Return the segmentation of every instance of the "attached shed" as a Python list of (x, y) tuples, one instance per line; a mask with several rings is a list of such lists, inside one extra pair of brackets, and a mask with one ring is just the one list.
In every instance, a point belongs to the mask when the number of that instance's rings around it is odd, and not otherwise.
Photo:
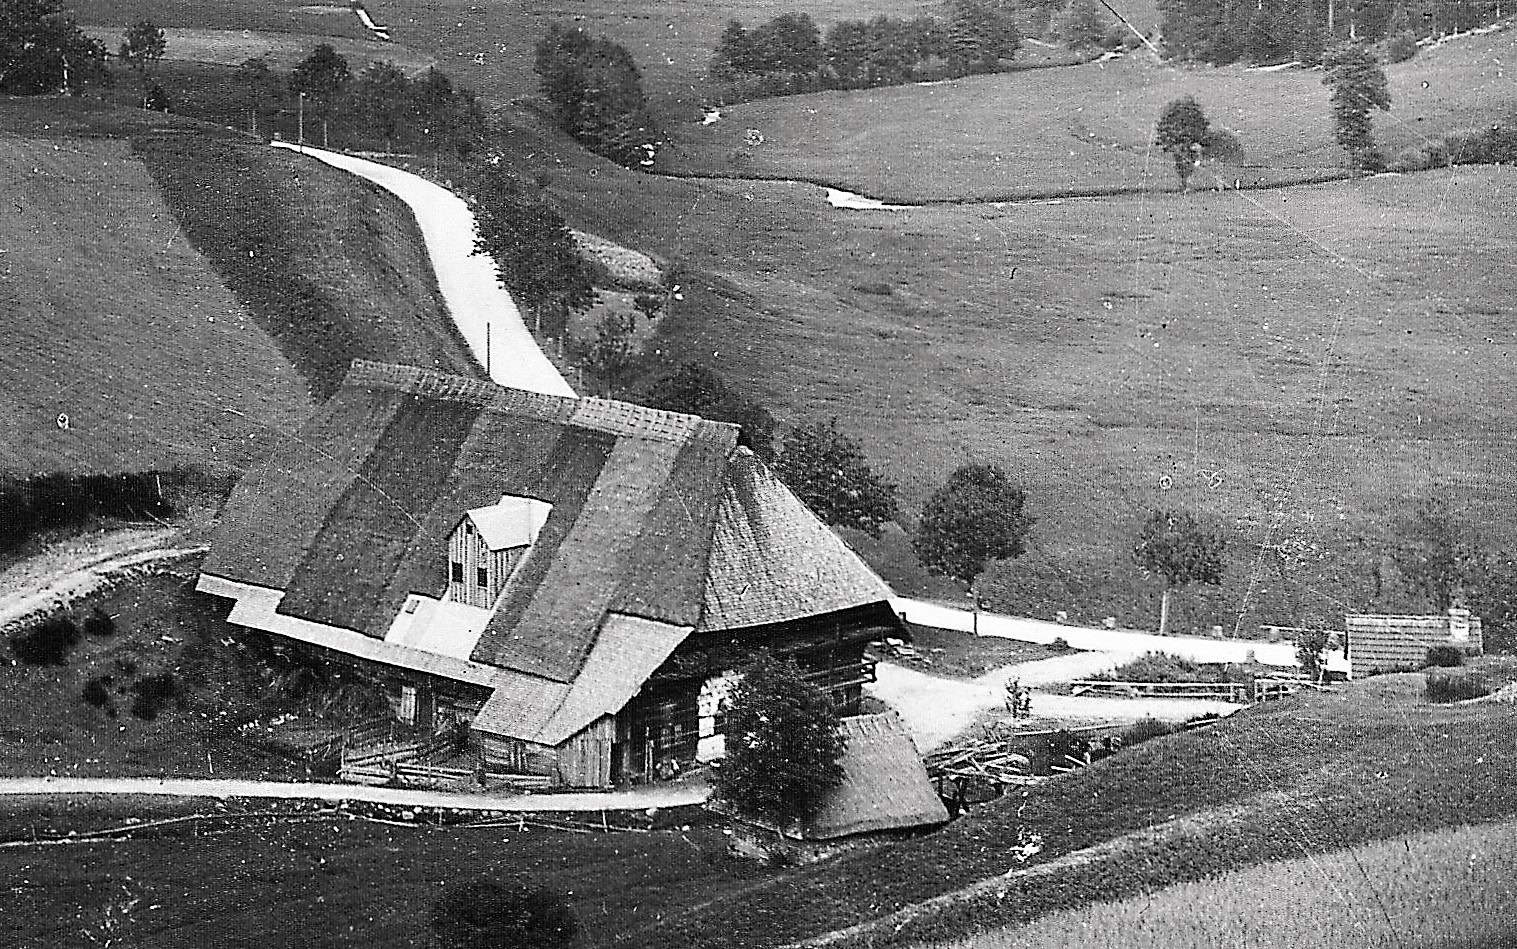
[(1480, 617), (1471, 617), (1467, 609), (1451, 608), (1446, 614), (1416, 615), (1352, 614), (1345, 616), (1345, 629), (1351, 674), (1355, 677), (1379, 673), (1417, 670), (1425, 666), (1429, 647), (1452, 644), (1474, 655), (1483, 652), (1483, 637)]
[(843, 782), (823, 800), (814, 814), (800, 826), (783, 829), (734, 815), (737, 850), (751, 856), (782, 856), (803, 861), (819, 859), (837, 852), (930, 830), (949, 821), (949, 814), (932, 783), (913, 740), (896, 712), (846, 717), (841, 725), (847, 744), (842, 762)]

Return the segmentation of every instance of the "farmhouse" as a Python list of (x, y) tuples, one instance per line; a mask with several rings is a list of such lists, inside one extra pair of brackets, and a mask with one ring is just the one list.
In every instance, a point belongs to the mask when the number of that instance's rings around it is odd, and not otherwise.
[(1345, 618), (1346, 648), (1352, 675), (1356, 677), (1370, 674), (1421, 669), (1426, 663), (1428, 649), (1433, 646), (1453, 645), (1478, 655), (1483, 649), (1482, 623), (1479, 617), (1472, 617), (1467, 609), (1451, 608), (1446, 614), (1406, 615), (1349, 614)]
[(843, 715), (853, 713), (874, 668), (863, 652), (870, 639), (899, 634), (886, 585), (746, 448), (737, 444), (737, 426), (612, 401), (548, 396), (413, 368), (355, 361), (341, 388), (300, 432), (239, 484), (227, 504), (197, 588), (235, 601), (228, 621), (273, 634), (298, 649), (383, 687), (398, 718), (424, 732), (464, 732), (489, 773), (535, 775), (562, 786), (601, 787), (721, 754), (722, 698), (744, 656), (763, 648), (794, 659), (810, 679), (830, 691)]

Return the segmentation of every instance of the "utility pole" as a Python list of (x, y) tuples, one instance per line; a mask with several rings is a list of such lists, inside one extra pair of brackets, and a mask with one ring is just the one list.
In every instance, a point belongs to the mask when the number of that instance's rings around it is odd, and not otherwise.
[(493, 379), (491, 372), (491, 324), (486, 321), (485, 358), (485, 366), (487, 379)]
[(304, 145), (304, 102), (307, 95), (303, 92), (298, 94), (298, 144)]

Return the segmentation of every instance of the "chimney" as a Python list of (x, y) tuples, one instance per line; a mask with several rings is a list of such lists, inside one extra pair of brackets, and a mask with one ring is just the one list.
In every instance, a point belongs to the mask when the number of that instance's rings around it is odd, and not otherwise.
[(1448, 610), (1448, 620), (1450, 639), (1455, 642), (1469, 642), (1471, 628), (1470, 619), (1470, 610), (1462, 608), (1452, 607)]

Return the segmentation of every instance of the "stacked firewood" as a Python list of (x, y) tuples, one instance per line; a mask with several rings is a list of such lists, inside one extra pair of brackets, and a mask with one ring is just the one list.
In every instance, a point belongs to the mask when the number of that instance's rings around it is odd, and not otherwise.
[(987, 739), (979, 739), (960, 742), (931, 752), (923, 759), (931, 778), (977, 778), (1005, 785), (1035, 783), (1038, 779), (1030, 774), (1030, 761), (1024, 756), (1012, 750), (1006, 742)]

